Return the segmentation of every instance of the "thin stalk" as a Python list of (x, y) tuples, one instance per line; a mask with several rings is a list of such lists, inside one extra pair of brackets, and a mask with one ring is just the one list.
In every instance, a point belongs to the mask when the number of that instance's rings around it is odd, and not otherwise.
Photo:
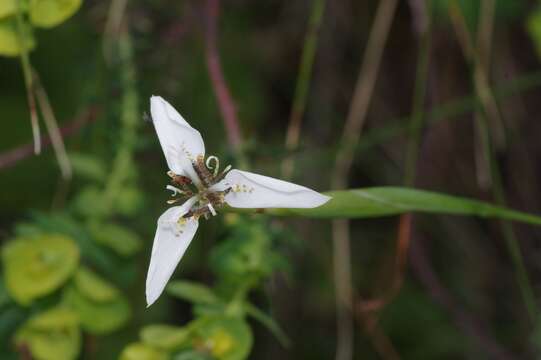
[[(503, 187), (500, 168), (495, 156), (493, 143), (490, 134), (489, 120), (497, 121), (497, 124), (503, 124), (488, 82), (487, 71), (483, 65), (488, 63), (487, 49), (491, 47), (486, 44), (479, 47), (484, 50), (485, 59), (481, 59), (478, 53), (474, 51), (466, 25), (459, 5), (454, 0), (450, 4), (450, 14), (458, 36), (464, 39), (461, 42), (464, 55), (474, 66), (473, 73), (474, 88), (481, 101), (484, 113), (481, 113), (476, 117), (478, 121), (477, 125), (482, 136), (481, 140), (484, 152), (488, 160), (493, 195), (498, 205), (505, 206), (506, 202), (505, 191)], [(518, 241), (510, 223), (502, 220), (501, 225), (507, 249), (510, 255), (515, 271), (516, 280), (520, 289), (530, 320), (535, 323), (538, 312), (534, 292), (524, 262)], [(480, 21), (491, 29), (481, 31), (479, 39), (483, 41), (491, 40), (491, 36), (486, 32), (492, 32), (491, 19)], [(482, 0), (486, 2), (483, 7), (496, 6), (492, 0)], [(497, 136), (494, 143), (498, 142)], [(493, 14), (491, 10), (488, 15)]]
[(25, 30), (25, 26), (22, 13), (21, 0), (16, 0), (17, 5), (16, 18), (18, 39), (21, 50), (20, 60), (23, 71), (29, 109), (30, 115), (31, 125), (34, 143), (34, 152), (36, 155), (41, 153), (41, 140), (38, 116), (34, 94), (34, 86), (32, 69), (29, 58), (24, 35)]
[(135, 148), (137, 127), (139, 122), (138, 103), (138, 95), (135, 85), (136, 79), (136, 75), (131, 38), (127, 29), (120, 30), (118, 41), (118, 54), (121, 65), (121, 80), (123, 92), (121, 103), (121, 131), (118, 146), (118, 150), (113, 161), (112, 167), (112, 171), (106, 183), (104, 193), (108, 206), (112, 207), (121, 188), (128, 179), (133, 161), (133, 153)]
[(51, 140), (53, 149), (55, 153), (61, 172), (62, 176), (66, 181), (72, 178), (72, 170), (70, 161), (66, 151), (65, 145), (59, 128), (58, 123), (46, 92), (40, 81), (38, 74), (34, 72), (34, 84), (36, 97), (49, 135)]
[(420, 34), (420, 43), (417, 63), (415, 84), (411, 119), (409, 125), (409, 136), (406, 153), (405, 170), (405, 186), (413, 186), (415, 178), (417, 160), (420, 146), (421, 134), (425, 119), (424, 112), (424, 108), (429, 69), (430, 50), (431, 38), (431, 26), (432, 22), (431, 15), (431, 0), (421, 0), (419, 1), (424, 8), (422, 12), (424, 15), (426, 23)]
[[(290, 152), (294, 151), (298, 147), (302, 122), (304, 116), (310, 84), (312, 71), (318, 42), (318, 37), (326, 4), (326, 0), (314, 0), (306, 34), (297, 77), (295, 93), (287, 130), (285, 142), (286, 149)], [(294, 165), (294, 159), (292, 155), (283, 161), (282, 168), (282, 176), (287, 179), (292, 176)]]
[[(344, 128), (341, 141), (342, 146), (337, 153), (331, 184), (333, 189), (343, 189), (347, 187), (347, 180), (355, 153), (355, 148), (361, 134), (371, 100), (376, 79), (378, 74), (383, 52), (397, 6), (397, 0), (383, 0), (379, 2), (374, 21), (369, 36), (350, 107)], [(335, 282), (337, 317), (337, 346), (335, 360), (348, 360), (353, 358), (353, 320), (352, 316), (353, 302), (351, 279), (350, 239), (349, 222), (345, 220), (333, 220), (333, 263), (335, 278)]]
[(224, 76), (221, 64), (217, 43), (217, 36), (218, 22), (220, 10), (220, 0), (208, 0), (206, 5), (207, 7), (207, 23), (205, 35), (205, 50), (207, 67), (214, 92), (218, 102), (219, 107), (225, 127), (229, 144), (232, 149), (236, 154), (239, 165), (245, 168), (248, 166), (242, 150), (242, 140), (237, 112), (231, 93)]

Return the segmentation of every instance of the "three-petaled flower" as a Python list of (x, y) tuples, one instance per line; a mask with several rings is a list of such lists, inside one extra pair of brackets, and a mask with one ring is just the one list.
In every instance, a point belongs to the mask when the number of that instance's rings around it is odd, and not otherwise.
[(244, 171), (226, 168), (220, 173), (218, 157), (210, 156), (205, 160), (205, 146), (200, 133), (189, 125), (175, 109), (161, 97), (154, 96), (150, 99), (152, 120), (168, 165), (172, 184), (165, 187), (173, 192), (173, 199), (168, 201), (169, 204), (185, 201), (182, 205), (169, 208), (159, 217), (146, 282), (146, 299), (149, 307), (159, 297), (194, 236), (198, 227), (200, 217), (207, 218), (211, 215), (216, 215), (216, 210), (226, 204), (238, 208), (310, 208), (317, 207), (327, 202), (331, 198), (304, 187), (288, 182)]

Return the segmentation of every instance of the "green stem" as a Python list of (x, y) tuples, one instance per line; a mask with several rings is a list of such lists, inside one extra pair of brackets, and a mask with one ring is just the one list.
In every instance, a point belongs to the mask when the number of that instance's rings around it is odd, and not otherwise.
[(104, 193), (109, 209), (112, 208), (117, 196), (121, 189), (129, 178), (133, 170), (133, 153), (136, 141), (136, 135), (138, 120), (138, 95), (135, 85), (136, 77), (135, 65), (133, 61), (133, 50), (130, 36), (127, 30), (122, 30), (118, 40), (118, 49), (121, 66), (121, 79), (123, 91), (121, 106), (121, 126), (119, 142), (117, 147), (118, 151), (113, 160), (112, 169), (111, 173), (106, 183)]
[(425, 8), (423, 13), (427, 17), (426, 22), (426, 26), (422, 31), (416, 73), (416, 77), (411, 119), (409, 129), (409, 139), (406, 152), (405, 173), (405, 186), (413, 186), (415, 178), (417, 160), (420, 146), (421, 132), (424, 125), (424, 107), (426, 96), (426, 92), (429, 68), (432, 17), (431, 16), (431, 1), (427, 0), (423, 2)]
[[(292, 151), (297, 148), (299, 141), (302, 121), (305, 111), (312, 72), (317, 47), (319, 30), (320, 29), (325, 7), (325, 0), (314, 0), (308, 25), (308, 29), (306, 34), (297, 78), (294, 98), (289, 120), (285, 143), (287, 150)], [(290, 178), (292, 174), (294, 166), (294, 161), (293, 157), (287, 157), (282, 164), (282, 173), (284, 178)]]
[(25, 25), (22, 12), (21, 0), (16, 0), (17, 7), (16, 16), (17, 33), (20, 49), (21, 50), (20, 59), (23, 72), (29, 108), (34, 144), (34, 153), (38, 155), (41, 151), (41, 142), (40, 131), (35, 99), (34, 95), (33, 76), (32, 68), (30, 62), (27, 49), (27, 44), (25, 40)]

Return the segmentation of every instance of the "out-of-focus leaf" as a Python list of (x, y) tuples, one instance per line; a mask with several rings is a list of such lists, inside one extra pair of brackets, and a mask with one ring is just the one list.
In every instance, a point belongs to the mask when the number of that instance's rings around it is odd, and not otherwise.
[(140, 337), (143, 342), (154, 347), (170, 351), (177, 349), (188, 343), (189, 339), (189, 332), (186, 328), (168, 325), (157, 324), (159, 325), (152, 325), (144, 327), (140, 333)]
[(110, 223), (95, 222), (91, 222), (88, 227), (90, 233), (95, 241), (110, 248), (120, 255), (123, 256), (128, 257), (133, 255), (141, 249), (142, 242), (138, 235), (134, 232), (128, 229), (118, 225)]
[(538, 56), (541, 57), (541, 4), (538, 4), (535, 10), (531, 12), (527, 19), (527, 28), (531, 38), (535, 46)]
[(160, 350), (148, 345), (141, 343), (132, 343), (127, 346), (123, 351), (120, 356), (120, 360), (166, 360), (170, 359), (169, 355), (164, 351)]
[(220, 279), (232, 284), (252, 282), (271, 273), (277, 264), (277, 254), (272, 247), (272, 239), (263, 222), (251, 221), (241, 221), (233, 227), (231, 233), (228, 238), (213, 249), (210, 256), (210, 263), (213, 271)]
[(82, 0), (30, 0), (29, 7), (29, 16), (32, 24), (39, 27), (49, 28), (58, 25), (66, 20), (74, 14), (80, 7), (82, 3)]
[(82, 328), (92, 334), (107, 334), (120, 328), (126, 323), (130, 316), (130, 309), (129, 304), (125, 298), (120, 295), (109, 301), (95, 301), (83, 295), (76, 287), (72, 286), (67, 288), (64, 294), (64, 302), (78, 314)]
[(22, 37), (22, 42), (19, 36), (15, 17), (12, 16), (0, 19), (0, 55), (7, 56), (17, 56), (21, 54), (22, 50), (31, 51), (35, 46), (34, 38), (30, 27), (25, 24), (21, 35)]
[(76, 153), (70, 153), (69, 156), (74, 173), (88, 179), (100, 182), (106, 178), (107, 172), (106, 167), (103, 161), (95, 156), (90, 155), (86, 154)]
[(249, 303), (244, 304), (246, 313), (251, 316), (258, 321), (268, 329), (278, 340), (284, 347), (288, 348), (291, 344), (289, 339), (285, 333), (281, 328), (277, 322), (270, 316), (265, 313), (255, 306)]
[[(73, 238), (78, 244), (82, 257), (102, 273), (105, 273), (119, 283), (126, 283), (133, 279), (136, 269), (134, 262), (127, 262), (123, 259), (118, 257), (110, 250), (98, 245), (88, 234), (88, 230), (73, 219), (73, 217), (57, 213), (53, 214), (33, 213), (33, 223), (26, 227), (28, 232), (45, 233), (54, 231), (60, 233), (65, 234)], [(41, 232), (37, 231), (41, 228)]]
[(76, 272), (74, 278), (74, 283), (81, 294), (93, 301), (101, 302), (110, 301), (119, 295), (119, 293), (117, 289), (94, 273), (87, 268), (81, 267)]
[(214, 360), (214, 358), (207, 354), (198, 351), (192, 350), (187, 350), (189, 351), (184, 351), (180, 353), (175, 355), (172, 360)]
[(241, 317), (232, 317), (218, 316), (216, 317), (206, 317), (195, 320), (190, 326), (194, 332), (194, 347), (208, 350), (214, 357), (220, 360), (243, 360), (247, 358), (251, 349), (253, 340), (251, 329)]
[(122, 215), (127, 216), (131, 216), (135, 214), (141, 207), (143, 203), (143, 197), (140, 191), (136, 187), (132, 186), (126, 186), (118, 190), (118, 195), (115, 199), (115, 210)]
[(428, 191), (396, 187), (373, 187), (375, 188), (356, 189), (341, 191), (334, 191), (325, 193), (333, 198), (321, 207), (310, 209), (269, 209), (268, 213), (281, 216), (302, 216), (318, 218), (367, 218), (394, 215), (410, 212), (418, 212), (476, 216), (486, 218), (496, 218), (517, 221), (541, 226), (541, 217), (480, 201), (471, 199)]
[(198, 304), (215, 304), (221, 301), (214, 293), (210, 288), (204, 285), (193, 282), (187, 281), (177, 280), (169, 283), (166, 289), (167, 293), (174, 296), (187, 301)]
[(60, 287), (73, 273), (79, 261), (79, 250), (71, 238), (61, 235), (51, 234), (25, 238), (17, 238), (6, 245), (1, 253), (5, 272), (4, 275), (6, 287), (13, 298), (22, 305), (28, 305), (35, 299), (48, 294)]
[(88, 186), (80, 191), (73, 203), (74, 209), (80, 214), (87, 217), (100, 217), (109, 215), (111, 210), (105, 200), (103, 193), (100, 189), (94, 186)]
[(64, 359), (68, 360), (77, 358), (80, 351), (81, 341), (81, 337), (77, 315), (67, 308), (58, 307), (39, 314), (29, 319), (17, 332), (15, 336), (15, 341), (18, 346), (27, 346), (32, 354), (33, 358), (40, 360), (53, 360)]
[(0, 19), (8, 16), (15, 15), (17, 10), (17, 7), (16, 0), (4, 0), (0, 1)]

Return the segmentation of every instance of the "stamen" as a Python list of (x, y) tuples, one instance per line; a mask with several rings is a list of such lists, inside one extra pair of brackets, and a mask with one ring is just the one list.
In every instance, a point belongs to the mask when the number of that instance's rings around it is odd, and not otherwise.
[(216, 183), (223, 179), (227, 173), (228, 172), (231, 170), (232, 166), (233, 165), (229, 165), (217, 176), (215, 176), (214, 182)]
[(169, 177), (173, 178), (177, 175), (172, 171), (168, 171), (167, 174)]
[[(213, 174), (215, 177), (218, 173), (219, 169), (219, 159), (215, 156), (209, 156), (206, 161), (205, 163), (206, 167), (210, 170), (213, 170)], [(209, 163), (212, 161), (214, 161), (214, 167)]]
[(217, 213), (211, 203), (208, 203), (207, 208), (208, 206), (208, 208), (214, 217), (215, 216), (217, 215)]
[(181, 195), (185, 193), (185, 192), (171, 185), (167, 185), (166, 188), (166, 189), (171, 191), (174, 193), (171, 196), (173, 197), (177, 195), (177, 194)]

